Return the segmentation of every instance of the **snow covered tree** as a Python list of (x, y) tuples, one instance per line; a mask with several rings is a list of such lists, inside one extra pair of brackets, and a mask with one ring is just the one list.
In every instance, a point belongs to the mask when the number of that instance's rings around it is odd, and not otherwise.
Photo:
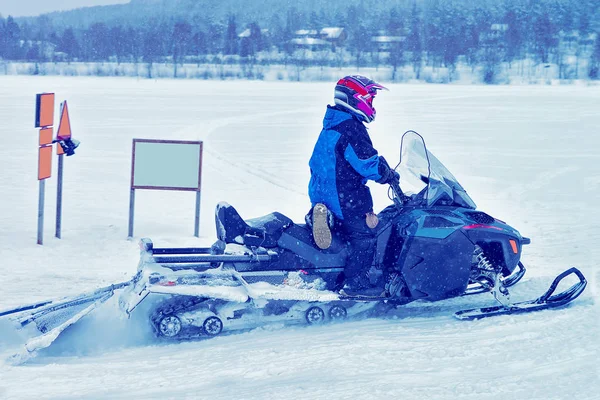
[(541, 63), (549, 63), (549, 56), (551, 52), (555, 47), (557, 42), (556, 37), (556, 28), (551, 20), (548, 11), (540, 11), (535, 15), (533, 23), (533, 33), (534, 31), (533, 43), (535, 54)]
[(400, 11), (396, 8), (392, 8), (389, 12), (389, 16), (387, 24), (387, 31), (390, 36), (400, 36), (404, 33), (403, 30), (404, 26)]
[(207, 44), (208, 52), (212, 54), (216, 54), (223, 51), (223, 38), (225, 34), (226, 29), (225, 25), (215, 22), (209, 25), (207, 32)]
[(506, 37), (506, 60), (509, 64), (516, 59), (522, 58), (524, 49), (525, 39), (523, 35), (522, 22), (522, 10), (510, 9), (505, 15), (504, 22), (507, 26)]
[(96, 23), (90, 27), (89, 31), (90, 47), (90, 57), (92, 61), (106, 61), (113, 52), (112, 49), (112, 44), (109, 35), (109, 31), (107, 27), (104, 23)]
[(7, 45), (6, 24), (6, 20), (0, 15), (0, 59), (6, 57)]
[(133, 62), (136, 64), (140, 61), (143, 56), (144, 41), (143, 32), (139, 30), (132, 27), (128, 27), (125, 31), (125, 35), (127, 39), (125, 43), (127, 47), (126, 50), (126, 54), (129, 54), (131, 57)]
[(8, 16), (8, 17), (4, 26), (4, 58), (9, 59), (15, 60), (21, 58), (21, 47), (19, 42), (20, 38), (21, 30), (18, 24), (14, 20), (12, 16)]
[(410, 53), (410, 60), (412, 64), (416, 79), (420, 79), (420, 76), (422, 64), (422, 55), (423, 51), (421, 31), (422, 27), (422, 22), (420, 13), (416, 1), (414, 1), (410, 17), (410, 32), (406, 41), (406, 48)]
[(327, 19), (322, 9), (319, 14), (315, 11), (311, 11), (308, 20), (308, 25), (307, 25), (309, 29), (319, 30), (326, 26), (327, 25), (326, 21)]
[(37, 64), (38, 62), (42, 61), (41, 50), (39, 45), (38, 42), (29, 42), (24, 46), (25, 50), (25, 59), (30, 62), (35, 62), (36, 64), (36, 76), (39, 71)]
[(199, 30), (193, 34), (191, 41), (191, 51), (197, 58), (197, 63), (199, 67), (200, 61), (200, 56), (208, 53), (208, 38), (206, 33), (201, 30)]
[(352, 39), (354, 51), (355, 61), (357, 70), (359, 70), (362, 65), (363, 57), (364, 53), (369, 50), (370, 41), (370, 37), (367, 29), (364, 25), (359, 25), (354, 31), (354, 35)]
[(269, 32), (269, 39), (265, 41), (266, 50), (274, 46), (280, 51), (285, 51), (285, 43), (291, 39), (291, 34), (288, 38), (287, 34), (288, 34), (282, 21), (279, 15), (273, 15), (267, 24)]
[(395, 81), (398, 68), (404, 66), (405, 62), (404, 51), (404, 44), (401, 40), (393, 43), (390, 49), (389, 59), (389, 63), (392, 68), (392, 81)]
[(80, 53), (80, 47), (75, 35), (73, 28), (69, 27), (64, 31), (62, 36), (60, 39), (59, 44), (57, 48), (58, 51), (65, 53), (66, 60), (69, 62), (78, 57)]
[(461, 34), (460, 25), (455, 22), (463, 20), (462, 11), (458, 3), (442, 2), (439, 6), (440, 36), (439, 41), (440, 48), (439, 49), (442, 62), (444, 66), (448, 68), (449, 72), (449, 78), (451, 79), (454, 73), (459, 54), (464, 54), (464, 42)]
[(171, 44), (173, 68), (173, 77), (177, 78), (177, 68), (178, 64), (183, 64), (184, 58), (187, 54), (190, 44), (192, 33), (192, 28), (190, 24), (184, 21), (179, 21), (174, 25), (171, 37)]
[(237, 27), (235, 17), (234, 15), (230, 15), (228, 19), (228, 23), (227, 28), (224, 45), (223, 53), (226, 55), (230, 55), (237, 54), (238, 50), (237, 51), (238, 46), (237, 39), (238, 41), (237, 32)]
[(590, 62), (590, 66), (588, 74), (591, 79), (600, 79), (600, 33), (597, 33), (596, 39), (593, 52), (591, 58)]
[(248, 28), (249, 34), (241, 39), (240, 46), (240, 56), (246, 58), (253, 58), (257, 52), (261, 51), (263, 47), (262, 33), (259, 25), (255, 22), (249, 24)]
[(130, 41), (134, 39), (129, 37), (121, 26), (114, 26), (109, 31), (109, 39), (112, 44), (113, 53), (116, 57), (117, 63), (120, 64), (128, 55), (128, 50), (131, 46)]
[(152, 78), (152, 73), (153, 63), (163, 54), (162, 51), (161, 38), (162, 36), (160, 27), (154, 24), (150, 24), (148, 29), (143, 34), (143, 50), (142, 55), (144, 60), (147, 64), (147, 77)]

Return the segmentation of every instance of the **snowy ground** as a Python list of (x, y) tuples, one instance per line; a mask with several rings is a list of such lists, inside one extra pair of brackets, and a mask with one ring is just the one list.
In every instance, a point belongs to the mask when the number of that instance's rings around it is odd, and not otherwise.
[[(533, 241), (524, 251), (527, 279), (512, 289), (516, 298), (532, 298), (542, 293), (555, 275), (570, 266), (578, 266), (591, 283), (585, 293), (568, 308), (464, 323), (449, 316), (458, 309), (492, 302), (488, 294), (435, 303), (409, 305), (399, 319), (355, 321), (319, 327), (267, 327), (247, 333), (198, 342), (170, 344), (155, 341), (138, 323), (115, 316), (116, 307), (112, 301), (68, 331), (47, 351), (21, 367), (0, 360), (0, 398), (202, 398), (225, 399), (341, 398), (466, 399), (600, 399), (598, 292), (600, 248), (600, 135), (600, 91), (593, 87), (485, 87), (481, 86), (393, 85), (378, 98), (378, 120), (370, 128), (375, 146), (390, 160), (398, 160), (401, 133), (411, 128), (423, 134), (431, 151), (447, 166), (483, 210), (511, 224)], [(248, 219), (277, 210), (299, 221), (307, 210), (308, 159), (319, 130), (325, 105), (332, 97), (331, 83), (230, 82), (3, 76), (0, 81), (0, 130), (5, 143), (0, 149), (0, 274), (4, 277), (0, 297), (0, 309), (84, 291), (129, 278), (136, 270), (139, 237), (151, 237), (158, 246), (208, 245), (214, 240), (213, 211), (217, 201), (229, 201)], [(137, 191), (134, 241), (126, 240), (132, 138), (204, 140), (205, 146), (200, 240), (193, 237), (194, 195), (189, 193)], [(65, 159), (63, 240), (54, 239), (55, 176), (46, 183), (45, 245), (36, 245), (38, 188), (36, 179), (37, 135), (34, 125), (35, 93), (56, 92), (57, 102), (68, 99), (74, 136), (83, 142), (76, 155)], [(373, 192), (378, 210), (387, 204), (386, 191), (374, 184)], [(0, 328), (0, 354), (16, 339)]]

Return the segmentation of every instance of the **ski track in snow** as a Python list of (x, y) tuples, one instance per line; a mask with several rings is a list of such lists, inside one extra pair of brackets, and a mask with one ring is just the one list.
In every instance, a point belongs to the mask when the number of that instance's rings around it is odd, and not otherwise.
[[(600, 170), (600, 138), (597, 133), (600, 93), (593, 87), (499, 87), (436, 85), (389, 85), (391, 90), (378, 97), (378, 119), (371, 128), (374, 144), (394, 165), (398, 157), (401, 133), (411, 128), (423, 134), (430, 149), (462, 183), (481, 209), (508, 222), (533, 242), (524, 249), (525, 279), (511, 290), (516, 301), (540, 296), (555, 276), (569, 266), (577, 265), (590, 281), (584, 294), (565, 309), (465, 322), (451, 318), (454, 311), (493, 303), (491, 296), (483, 294), (435, 303), (412, 303), (398, 311), (396, 317), (357, 320), (315, 327), (274, 325), (214, 339), (179, 343), (156, 341), (140, 313), (128, 320), (118, 313), (115, 297), (65, 332), (55, 344), (25, 365), (14, 366), (4, 360), (21, 338), (4, 323), (0, 324), (0, 399), (133, 398), (298, 399), (352, 398), (455, 399), (600, 399), (598, 282)], [(320, 127), (325, 104), (331, 100), (331, 83), (160, 81), (102, 78), (0, 77), (0, 117), (4, 134), (16, 137), (0, 150), (0, 188), (3, 200), (0, 215), (0, 271), (5, 280), (0, 297), (0, 309), (81, 292), (126, 279), (134, 273), (138, 259), (137, 238), (150, 236), (159, 247), (211, 244), (214, 239), (213, 210), (218, 201), (229, 201), (247, 219), (277, 210), (300, 222), (309, 206), (306, 190), (309, 174), (307, 163)], [(200, 240), (192, 237), (193, 197), (186, 193), (137, 191), (135, 241), (126, 241), (131, 138), (205, 140)], [(58, 101), (68, 99), (74, 136), (83, 141), (75, 157), (66, 158), (62, 240), (54, 239), (55, 176), (46, 183), (45, 246), (36, 246), (37, 188), (35, 177), (37, 134), (33, 126), (34, 94), (54, 90)], [(384, 187), (371, 185), (377, 210), (388, 204)]]
[[(294, 188), (283, 180), (276, 177), (272, 171), (267, 171), (261, 168), (257, 168), (250, 162), (241, 162), (214, 149), (209, 149), (206, 151), (216, 159), (224, 163), (229, 167), (234, 169), (234, 174), (249, 174), (267, 183), (289, 191), (297, 195), (301, 195), (305, 193), (298, 188)], [(228, 127), (235, 123), (239, 124), (244, 123), (253, 123), (260, 124), (261, 121), (277, 116), (283, 116), (291, 120), (295, 115), (305, 113), (318, 113), (319, 109), (314, 108), (312, 109), (299, 111), (295, 110), (271, 113), (263, 113), (235, 118), (226, 118), (220, 121), (213, 122), (207, 126), (205, 131), (206, 139), (210, 140), (217, 136), (220, 131), (226, 131)]]

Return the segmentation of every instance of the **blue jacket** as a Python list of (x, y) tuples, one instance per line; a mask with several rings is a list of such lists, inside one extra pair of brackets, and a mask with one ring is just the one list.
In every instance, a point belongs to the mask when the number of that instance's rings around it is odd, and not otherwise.
[(379, 181), (389, 173), (389, 166), (383, 161), (374, 148), (365, 126), (359, 119), (343, 109), (336, 106), (328, 106), (323, 122), (323, 128), (318, 139), (309, 162), (311, 177), (309, 184), (309, 196), (313, 206), (317, 203), (324, 203), (338, 219), (343, 219), (354, 217), (363, 217), (367, 213), (373, 211), (373, 202), (370, 191), (366, 184), (367, 180)]

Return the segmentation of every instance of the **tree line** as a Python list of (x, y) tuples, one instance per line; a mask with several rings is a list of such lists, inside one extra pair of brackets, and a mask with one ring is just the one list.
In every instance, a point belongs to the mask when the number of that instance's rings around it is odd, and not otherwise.
[[(0, 17), (0, 57), (5, 60), (33, 61), (138, 62), (152, 63), (170, 60), (174, 67), (185, 62), (209, 60), (211, 55), (230, 56), (230, 62), (249, 63), (262, 62), (266, 63), (281, 62), (309, 65), (316, 63), (364, 66), (384, 64), (396, 69), (410, 64), (417, 76), (424, 65), (454, 69), (459, 61), (472, 67), (483, 66), (486, 81), (493, 81), (497, 65), (527, 58), (539, 63), (553, 63), (565, 68), (575, 60), (586, 60), (589, 78), (600, 78), (600, 7), (596, 0), (508, 0), (500, 1), (422, 0), (404, 0), (393, 6), (368, 12), (353, 4), (344, 10), (302, 12), (290, 6), (285, 13), (265, 11), (261, 24), (256, 21), (246, 21), (242, 14), (231, 14), (221, 20), (202, 20), (179, 17), (175, 20), (167, 16), (149, 19), (141, 23), (92, 22), (87, 26), (70, 27), (56, 26), (49, 16), (21, 20)], [(319, 52), (338, 53), (336, 57), (314, 57), (315, 49), (294, 47), (292, 40), (300, 29), (320, 29), (326, 27), (344, 27), (348, 39)], [(395, 38), (383, 52), (372, 40), (375, 35)]]

